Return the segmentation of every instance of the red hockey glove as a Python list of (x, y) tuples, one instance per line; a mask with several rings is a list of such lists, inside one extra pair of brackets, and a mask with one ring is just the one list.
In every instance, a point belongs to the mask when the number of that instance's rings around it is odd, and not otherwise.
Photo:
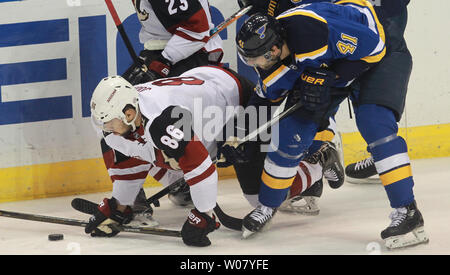
[(109, 199), (105, 198), (102, 203), (100, 203), (95, 214), (89, 219), (89, 222), (84, 231), (88, 234), (90, 233), (92, 237), (112, 237), (118, 234), (120, 232), (114, 229), (111, 225), (116, 224), (120, 225), (129, 223), (133, 217), (131, 208), (128, 205), (124, 212), (117, 211), (117, 201), (113, 198)]
[(182, 228), (181, 234), (183, 241), (186, 245), (193, 246), (202, 247), (209, 246), (211, 243), (207, 235), (220, 227), (220, 223), (216, 222), (215, 216), (210, 217), (208, 214), (199, 212), (197, 209), (192, 209), (187, 219)]

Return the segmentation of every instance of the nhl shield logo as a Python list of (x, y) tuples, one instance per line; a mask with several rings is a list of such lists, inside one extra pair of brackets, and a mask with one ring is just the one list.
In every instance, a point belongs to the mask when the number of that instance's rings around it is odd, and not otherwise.
[(256, 31), (257, 34), (259, 35), (260, 39), (264, 39), (266, 36), (265, 34), (267, 23), (265, 24)]

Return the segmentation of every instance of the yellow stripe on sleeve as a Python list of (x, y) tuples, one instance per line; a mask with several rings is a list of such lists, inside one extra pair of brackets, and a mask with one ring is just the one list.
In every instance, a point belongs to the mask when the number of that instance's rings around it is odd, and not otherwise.
[(302, 62), (307, 59), (314, 59), (323, 55), (327, 52), (328, 48), (328, 45), (327, 45), (323, 47), (322, 48), (312, 52), (300, 54), (297, 54), (295, 55), (297, 62)]
[(307, 16), (313, 18), (326, 24), (327, 24), (327, 20), (322, 17), (316, 14), (315, 12), (307, 10), (298, 10), (294, 9), (293, 11), (281, 14), (281, 15), (276, 18), (278, 20), (280, 19), (298, 15)]
[(270, 86), (270, 82), (276, 78), (281, 76), (286, 69), (288, 69), (289, 68), (284, 65), (281, 65), (280, 67), (267, 77), (263, 80), (264, 85), (269, 86)]
[(386, 47), (384, 47), (383, 51), (378, 54), (373, 56), (368, 56), (360, 59), (368, 63), (374, 63), (378, 62), (385, 56), (386, 52)]

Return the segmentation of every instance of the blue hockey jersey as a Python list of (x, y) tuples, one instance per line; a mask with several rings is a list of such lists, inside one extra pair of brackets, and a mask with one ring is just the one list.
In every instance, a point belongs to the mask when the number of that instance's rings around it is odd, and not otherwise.
[[(379, 62), (384, 56), (386, 52), (384, 30), (371, 4), (365, 0), (343, 0), (335, 3), (312, 3), (299, 6), (280, 14), (277, 18), (285, 30), (287, 37), (287, 45), (291, 52), (292, 60), (281, 62), (268, 71), (257, 69), (260, 78), (257, 90), (259, 96), (273, 100), (277, 100), (283, 97), (287, 90), (291, 90), (305, 68), (310, 67), (330, 67), (336, 62), (346, 61), (373, 64)], [(337, 88), (347, 86), (352, 80), (347, 80), (336, 83)]]

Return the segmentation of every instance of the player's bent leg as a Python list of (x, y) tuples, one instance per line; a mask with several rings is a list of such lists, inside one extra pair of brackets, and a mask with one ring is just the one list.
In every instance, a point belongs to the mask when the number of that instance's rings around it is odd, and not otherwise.
[(274, 130), (272, 133), (271, 146), (275, 151), (268, 152), (264, 164), (264, 168), (262, 172), (259, 194), (259, 202), (262, 204), (243, 218), (243, 237), (246, 238), (263, 229), (270, 223), (278, 208), (284, 201), (297, 173), (297, 167), (304, 156), (304, 152), (310, 147), (317, 130), (317, 125), (312, 121), (293, 116), (286, 118), (279, 123), (279, 132), (277, 133), (280, 138), (274, 137)]
[(185, 183), (181, 185), (181, 186), (170, 191), (168, 195), (169, 200), (174, 204), (178, 206), (192, 208), (194, 205), (191, 197), (189, 185), (185, 182)]
[(146, 198), (145, 193), (142, 187), (143, 182), (133, 182), (127, 181), (115, 180), (113, 184), (113, 188), (112, 195), (121, 205), (127, 205), (131, 206), (132, 212), (132, 219), (130, 222), (130, 226), (153, 227), (160, 225), (153, 217), (153, 210), (151, 206), (146, 202)]
[(322, 166), (318, 163), (309, 163), (308, 161), (302, 160), (297, 168), (297, 174), (289, 191), (287, 198), (279, 208), (280, 211), (300, 214), (305, 215), (318, 215), (320, 211), (318, 203), (318, 199), (321, 195), (323, 190), (323, 181), (322, 183), (323, 171)]
[(133, 207), (132, 205), (133, 214), (133, 218), (131, 222), (130, 223), (131, 226), (154, 227), (158, 226), (160, 224), (153, 217), (153, 209), (149, 203), (148, 204), (147, 199), (144, 190), (141, 188), (136, 198)]
[[(392, 111), (382, 106), (371, 104), (360, 105), (356, 112), (356, 119), (358, 128), (361, 134), (368, 144), (368, 150), (372, 155), (374, 159), (376, 168), (389, 199), (391, 207), (395, 209), (390, 217), (392, 222), (388, 227), (381, 235), (382, 239), (386, 241), (386, 245), (390, 248), (397, 248), (415, 244), (429, 242), (423, 229), (423, 219), (420, 212), (417, 208), (414, 197), (413, 188), (414, 184), (408, 151), (406, 142), (403, 138), (397, 135), (398, 129), (395, 117)], [(407, 240), (411, 232), (414, 237), (412, 241)], [(391, 241), (393, 237), (395, 237), (395, 241)]]
[[(324, 130), (317, 133), (311, 146), (309, 149), (310, 154), (304, 160), (310, 159), (309, 162), (312, 160), (316, 162), (320, 159), (323, 159), (321, 166), (325, 160), (324, 157), (328, 158), (327, 163), (327, 167), (325, 167), (323, 175), (331, 187), (334, 189), (341, 187), (344, 182), (345, 176), (343, 166), (343, 157), (342, 144), (340, 135), (337, 131), (336, 123), (333, 117), (330, 117), (329, 122), (329, 126)], [(324, 148), (324, 144), (327, 144)]]

